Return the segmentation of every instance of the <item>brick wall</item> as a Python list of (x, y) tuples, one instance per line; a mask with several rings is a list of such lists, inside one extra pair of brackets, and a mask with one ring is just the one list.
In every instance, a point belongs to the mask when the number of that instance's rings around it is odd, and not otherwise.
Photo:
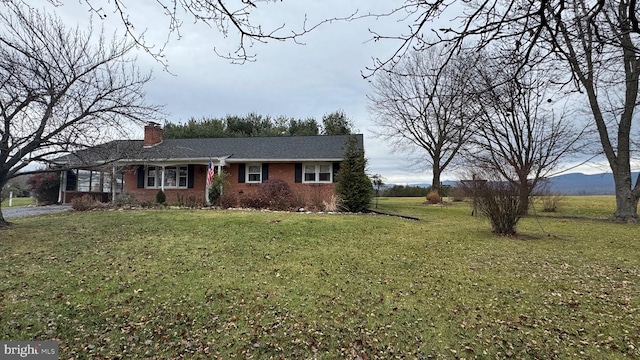
[[(281, 179), (289, 183), (298, 198), (308, 206), (321, 206), (323, 201), (329, 202), (335, 192), (335, 184), (315, 184), (295, 183), (295, 165), (291, 163), (269, 163), (269, 179)], [(194, 187), (186, 189), (165, 189), (166, 198), (168, 203), (176, 203), (180, 195), (186, 202), (190, 196), (199, 201), (205, 201), (205, 192), (207, 165), (195, 165), (194, 172)], [(131, 195), (138, 201), (155, 201), (158, 188), (137, 188), (137, 165), (124, 168), (123, 175), (125, 192)], [(253, 194), (257, 191), (261, 184), (238, 183), (238, 164), (230, 164), (225, 167), (226, 179), (230, 185), (229, 190), (239, 199)], [(72, 198), (67, 193), (67, 203)]]
[[(198, 201), (205, 201), (205, 195), (206, 173), (207, 166), (203, 165), (195, 165), (194, 172), (194, 188), (178, 189), (165, 189), (166, 199), (168, 203), (176, 203), (178, 199), (178, 196), (182, 196), (185, 201), (186, 201), (188, 197), (193, 197)], [(124, 174), (125, 191), (130, 194), (139, 201), (150, 201), (155, 202), (157, 191), (158, 193), (159, 188), (153, 188), (149, 189), (143, 188), (137, 188), (137, 166), (132, 166), (125, 169)]]
[[(306, 204), (305, 206), (321, 206), (323, 201), (329, 202), (335, 192), (335, 185), (331, 183), (327, 184), (317, 184), (295, 183), (295, 163), (269, 163), (269, 179), (280, 179), (288, 182), (294, 192), (302, 202)], [(227, 174), (227, 180), (230, 184), (230, 190), (239, 198), (253, 194), (257, 191), (261, 184), (242, 183), (238, 183), (238, 172), (239, 168), (238, 164), (230, 164), (225, 170)]]

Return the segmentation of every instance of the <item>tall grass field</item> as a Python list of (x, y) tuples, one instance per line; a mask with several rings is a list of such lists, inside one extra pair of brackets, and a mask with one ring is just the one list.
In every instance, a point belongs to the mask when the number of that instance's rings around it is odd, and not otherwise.
[(67, 213), (16, 219), (11, 229), (0, 231), (0, 336), (2, 340), (53, 340), (59, 343), (60, 359), (323, 359), (621, 359), (640, 358), (640, 225), (611, 223), (605, 219), (613, 212), (614, 197), (567, 197), (554, 214), (535, 211), (518, 224), (518, 236), (511, 238), (494, 236), (486, 219), (471, 216), (470, 203), (426, 206), (421, 198), (379, 198), (378, 210), (418, 217), (419, 221), (381, 215), (310, 214), (251, 211), (191, 210), (120, 210)]

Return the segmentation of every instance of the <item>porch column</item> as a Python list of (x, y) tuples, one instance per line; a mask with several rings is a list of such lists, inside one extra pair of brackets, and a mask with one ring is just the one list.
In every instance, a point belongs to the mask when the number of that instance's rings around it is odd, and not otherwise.
[(116, 164), (112, 165), (112, 172), (111, 177), (110, 186), (112, 197), (112, 203), (115, 203), (116, 201), (116, 196), (117, 192), (116, 185), (117, 187), (116, 170)]
[(66, 171), (61, 171), (60, 176), (60, 182), (59, 191), (58, 202), (61, 203), (65, 203), (66, 193)]
[[(226, 158), (222, 158), (224, 159), (220, 159), (219, 164), (218, 174), (222, 176), (224, 181), (224, 175), (223, 170), (224, 172), (224, 166), (226, 166)], [(219, 185), (221, 186), (220, 192), (222, 196), (223, 190), (223, 184)]]
[(206, 204), (210, 204), (210, 203), (208, 195), (209, 187), (211, 186), (207, 186), (206, 180), (208, 176), (208, 164), (205, 173), (204, 171), (205, 175), (205, 181), (204, 196), (205, 202)]
[(165, 167), (163, 164), (162, 168), (161, 177), (161, 189), (164, 193), (165, 174)]

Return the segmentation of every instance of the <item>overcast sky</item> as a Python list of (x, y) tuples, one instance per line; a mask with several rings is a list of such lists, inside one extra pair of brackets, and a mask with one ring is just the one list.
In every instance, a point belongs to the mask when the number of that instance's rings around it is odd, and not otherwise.
[[(191, 118), (222, 117), (228, 114), (243, 115), (252, 112), (264, 115), (304, 118), (312, 117), (321, 122), (322, 116), (337, 110), (343, 110), (354, 123), (357, 131), (364, 135), (366, 156), (369, 162), (369, 173), (382, 175), (387, 183), (431, 183), (431, 173), (426, 162), (416, 166), (416, 159), (425, 155), (421, 152), (405, 153), (393, 152), (388, 143), (376, 138), (372, 132), (374, 126), (368, 113), (366, 95), (370, 90), (369, 83), (362, 76), (373, 63), (373, 57), (386, 58), (394, 52), (399, 43), (391, 41), (372, 42), (369, 29), (396, 36), (406, 29), (407, 23), (390, 17), (326, 24), (301, 38), (303, 44), (271, 41), (267, 44), (255, 44), (249, 50), (257, 54), (257, 62), (236, 65), (215, 55), (214, 46), (219, 53), (231, 53), (238, 44), (238, 38), (232, 33), (225, 39), (218, 30), (199, 23), (193, 24), (190, 17), (184, 16), (180, 40), (174, 34), (164, 51), (170, 73), (164, 70), (162, 65), (145, 53), (138, 54), (139, 66), (145, 71), (153, 71), (154, 80), (147, 85), (147, 98), (150, 103), (164, 104), (170, 122), (182, 122)], [(283, 23), (290, 29), (301, 29), (306, 13), (308, 25), (328, 18), (346, 16), (357, 10), (361, 13), (389, 11), (392, 6), (404, 2), (396, 0), (375, 1), (367, 0), (295, 0), (266, 5), (261, 3), (253, 24), (262, 23), (267, 29)], [(128, 11), (137, 30), (146, 30), (146, 40), (161, 47), (167, 37), (168, 21), (155, 1), (129, 1)], [(63, 6), (54, 9), (70, 26), (80, 23), (83, 27), (88, 24), (89, 12), (83, 0), (65, 0)], [(119, 30), (122, 34), (122, 25), (117, 20), (117, 16), (107, 9), (107, 18), (102, 20), (94, 18), (94, 25), (104, 25), (108, 31)], [(583, 167), (576, 170), (590, 173), (608, 171), (606, 167), (596, 165)], [(456, 173), (444, 171), (443, 180), (457, 180)], [(45, 0), (36, 0), (50, 11), (53, 7)], [(434, 29), (444, 24), (433, 24)]]

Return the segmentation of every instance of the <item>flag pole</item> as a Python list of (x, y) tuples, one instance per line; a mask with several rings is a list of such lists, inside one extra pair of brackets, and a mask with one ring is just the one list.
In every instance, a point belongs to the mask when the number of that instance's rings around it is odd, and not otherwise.
[(206, 174), (205, 198), (206, 203), (210, 205), (209, 195), (208, 197), (210, 187), (212, 183), (214, 175), (214, 170), (213, 163), (211, 157), (209, 159), (209, 163), (208, 168)]

